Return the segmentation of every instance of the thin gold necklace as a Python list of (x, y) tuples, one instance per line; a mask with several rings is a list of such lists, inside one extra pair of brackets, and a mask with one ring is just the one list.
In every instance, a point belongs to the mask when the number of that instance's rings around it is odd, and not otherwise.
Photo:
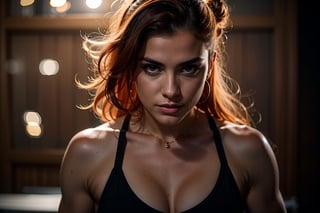
[(163, 141), (164, 147), (168, 149), (170, 149), (171, 148), (170, 144), (175, 142), (177, 141)]
[(164, 140), (161, 138), (157, 136), (153, 135), (151, 136), (155, 137), (164, 148), (169, 149), (171, 148), (171, 144), (175, 142), (177, 141), (173, 140), (168, 141)]

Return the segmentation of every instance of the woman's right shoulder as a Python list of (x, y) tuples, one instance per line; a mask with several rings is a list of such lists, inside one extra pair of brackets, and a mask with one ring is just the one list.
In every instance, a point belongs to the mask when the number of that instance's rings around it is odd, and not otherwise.
[(65, 154), (72, 158), (72, 156), (76, 156), (77, 159), (81, 158), (82, 159), (92, 160), (93, 157), (99, 157), (96, 155), (101, 155), (106, 156), (110, 152), (115, 149), (118, 139), (119, 134), (123, 120), (124, 119), (120, 118), (114, 121), (101, 124), (95, 127), (84, 129), (76, 133), (70, 140), (66, 147)]

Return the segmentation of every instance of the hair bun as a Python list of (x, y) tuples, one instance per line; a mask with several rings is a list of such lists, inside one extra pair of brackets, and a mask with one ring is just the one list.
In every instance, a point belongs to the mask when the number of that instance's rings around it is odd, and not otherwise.
[(220, 36), (224, 30), (225, 31), (231, 27), (230, 15), (229, 8), (225, 0), (207, 0), (206, 2), (207, 4), (213, 12), (216, 20), (217, 28), (217, 36)]

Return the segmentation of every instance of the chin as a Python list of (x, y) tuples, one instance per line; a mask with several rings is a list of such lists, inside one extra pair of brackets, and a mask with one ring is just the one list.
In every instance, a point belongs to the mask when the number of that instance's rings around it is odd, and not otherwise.
[(183, 120), (185, 116), (183, 116), (178, 114), (170, 115), (172, 114), (167, 115), (169, 114), (161, 114), (163, 115), (156, 116), (157, 122), (161, 123), (162, 125), (175, 126), (179, 124)]

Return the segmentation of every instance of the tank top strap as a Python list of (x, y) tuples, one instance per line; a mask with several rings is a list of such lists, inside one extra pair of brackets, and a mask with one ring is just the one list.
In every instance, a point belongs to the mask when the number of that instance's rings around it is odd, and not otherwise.
[(119, 169), (123, 168), (122, 167), (123, 160), (125, 149), (127, 142), (126, 137), (126, 133), (129, 127), (130, 119), (130, 114), (128, 114), (125, 118), (120, 131), (119, 136), (117, 147), (116, 155), (115, 159), (114, 168)]
[(213, 132), (213, 136), (217, 150), (218, 155), (222, 166), (223, 166), (227, 165), (227, 161), (224, 150), (222, 143), (222, 141), (221, 137), (220, 132), (214, 120), (210, 114), (208, 112), (207, 114), (208, 120), (210, 127)]

